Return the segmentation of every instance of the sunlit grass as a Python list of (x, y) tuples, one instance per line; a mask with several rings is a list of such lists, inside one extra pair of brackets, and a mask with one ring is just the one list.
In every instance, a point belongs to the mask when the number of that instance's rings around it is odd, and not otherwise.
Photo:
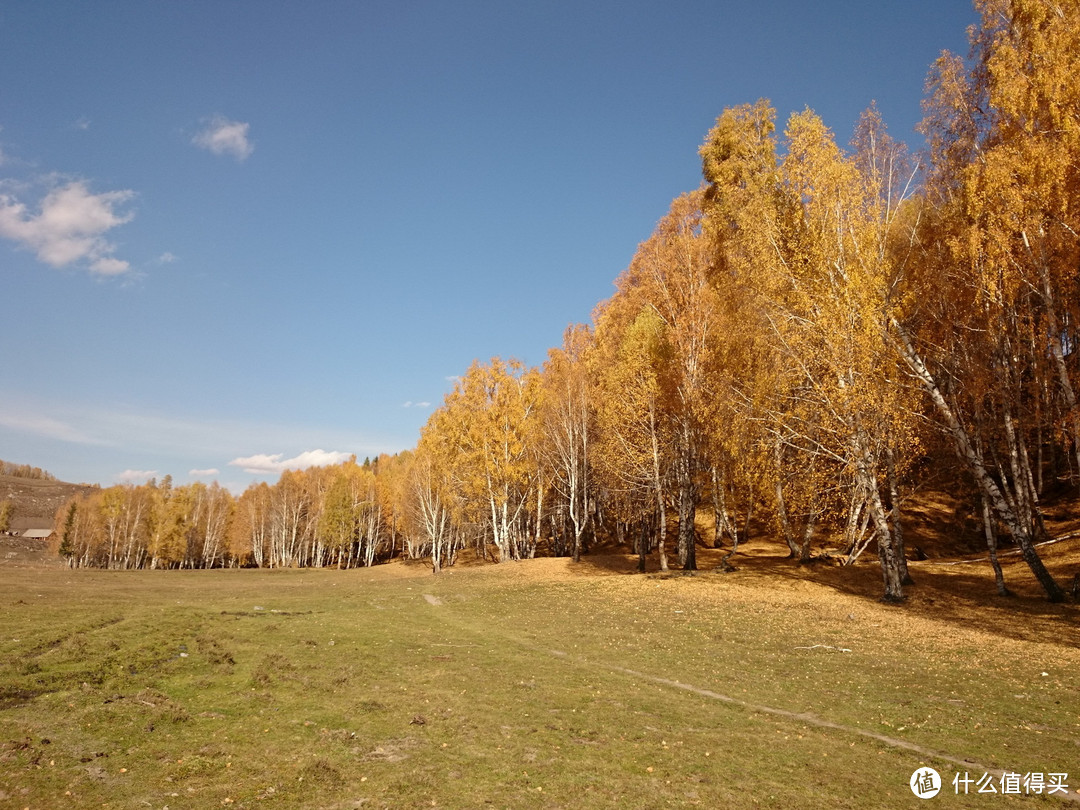
[[(434, 578), (419, 571), (130, 572), (0, 571), (5, 623), (0, 631), (0, 807), (566, 807), (890, 807), (915, 801), (906, 783), (923, 761), (950, 778), (960, 767), (856, 732), (864, 729), (971, 762), (974, 776), (986, 768), (1069, 772), (1080, 787), (1077, 647), (1029, 643), (917, 617), (851, 596), (763, 588), (719, 575), (654, 579), (631, 576), (536, 578), (523, 563), (510, 576), (494, 570), (458, 571)], [(977, 804), (986, 797), (955, 797), (947, 786), (949, 804)], [(730, 697), (737, 703), (676, 687), (665, 680)], [(1019, 796), (1011, 804), (1038, 804), (1047, 798)], [(762, 711), (761, 706), (806, 715), (795, 717)]]

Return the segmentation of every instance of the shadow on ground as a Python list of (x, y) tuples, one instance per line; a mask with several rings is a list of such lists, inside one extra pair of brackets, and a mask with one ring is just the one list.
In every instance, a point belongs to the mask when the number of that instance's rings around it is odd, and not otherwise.
[[(894, 607), (897, 611), (1013, 639), (1080, 648), (1080, 609), (1074, 600), (1059, 605), (1049, 602), (1025, 563), (1013, 554), (1002, 558), (1003, 572), (1012, 596), (998, 596), (991, 566), (987, 560), (910, 562), (909, 567), (914, 583), (906, 587), (907, 601)], [(788, 558), (773, 545), (749, 543), (730, 559), (736, 570), (727, 573), (718, 569), (726, 550), (698, 549), (698, 571), (690, 572), (679, 569), (676, 556), (669, 555), (670, 571), (661, 573), (656, 555), (649, 555), (646, 574), (637, 574), (637, 556), (613, 553), (586, 555), (577, 566), (567, 561), (565, 570), (568, 575), (585, 577), (608, 576), (683, 577), (692, 576), (766, 589), (816, 587), (874, 602), (881, 598), (883, 586), (877, 561), (865, 560), (851, 566), (840, 566), (830, 559), (804, 565)], [(1080, 538), (1042, 549), (1043, 560), (1062, 587), (1068, 590), (1075, 572), (1080, 570)]]

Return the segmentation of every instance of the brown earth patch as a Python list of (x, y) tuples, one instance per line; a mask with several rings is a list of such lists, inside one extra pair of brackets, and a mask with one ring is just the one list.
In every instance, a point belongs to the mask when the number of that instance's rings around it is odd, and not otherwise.
[(77, 484), (7, 475), (0, 475), (0, 502), (7, 500), (11, 501), (15, 508), (12, 523), (13, 527), (21, 527), (21, 522), (32, 520), (39, 523), (43, 520), (50, 526), (57, 510), (71, 497), (77, 494), (86, 494), (100, 489), (95, 485)]
[(51, 568), (64, 567), (65, 563), (56, 554), (51, 548), (48, 540), (26, 538), (6, 536), (0, 536), (0, 567), (37, 568)]

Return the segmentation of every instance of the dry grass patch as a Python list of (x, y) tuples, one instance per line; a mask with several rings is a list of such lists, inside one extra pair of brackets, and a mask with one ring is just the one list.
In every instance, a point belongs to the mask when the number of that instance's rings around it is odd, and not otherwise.
[[(1076, 622), (1075, 605), (1050, 606), (1027, 594), (999, 605), (988, 595), (992, 579), (921, 565), (908, 606), (880, 606), (872, 566), (844, 570), (794, 566), (751, 547), (734, 573), (640, 577), (629, 573), (637, 560), (617, 555), (590, 558), (581, 565), (550, 559), (495, 566), (469, 566), (434, 577), (421, 568), (397, 565), (357, 571), (77, 572), (11, 569), (0, 573), (5, 622), (0, 636), (0, 806), (301, 807), (585, 808), (634, 807), (892, 807), (912, 800), (907, 778), (924, 761), (951, 777), (956, 764), (886, 743), (884, 736), (990, 768), (1069, 771), (1080, 749), (1080, 650), (1060, 632)], [(1021, 796), (1011, 806), (1044, 806), (1047, 799)], [(950, 805), (975, 806), (978, 797), (949, 797)]]

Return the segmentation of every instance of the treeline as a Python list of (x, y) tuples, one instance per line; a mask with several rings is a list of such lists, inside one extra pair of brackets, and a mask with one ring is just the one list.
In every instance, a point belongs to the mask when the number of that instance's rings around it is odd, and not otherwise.
[[(74, 567), (134, 568), (293, 567), (350, 567), (375, 564), (403, 550), (416, 556), (424, 551), (398, 539), (400, 522), (394, 496), (395, 468), (403, 463), (396, 457), (384, 456), (359, 466), (354, 459), (342, 465), (284, 472), (276, 484), (257, 483), (237, 497), (216, 483), (174, 486), (170, 478), (141, 485), (120, 485), (74, 497), (57, 512), (54, 533), (59, 552)], [(386, 475), (375, 475), (381, 467)]]
[[(358, 565), (399, 554), (429, 557), (436, 572), (468, 544), (503, 561), (547, 553), (580, 556), (595, 538), (611, 539), (659, 561), (693, 570), (698, 543), (735, 548), (752, 524), (770, 526), (796, 559), (808, 560), (815, 537), (826, 530), (841, 541), (845, 561), (876, 549), (886, 600), (901, 600), (907, 577), (902, 507), (913, 478), (948, 454), (960, 496), (977, 504), (1000, 591), (1006, 587), (995, 555), (999, 539), (1015, 544), (1051, 600), (1065, 597), (1035, 550), (1045, 533), (1039, 504), (1051, 483), (1080, 481), (1080, 417), (1076, 389), (1080, 307), (1080, 82), (1080, 0), (980, 0), (968, 59), (946, 53), (932, 66), (922, 128), (929, 147), (917, 158), (891, 137), (874, 106), (863, 114), (846, 149), (809, 109), (790, 117), (781, 132), (768, 101), (725, 110), (700, 147), (704, 184), (676, 200), (587, 325), (571, 326), (541, 369), (498, 359), (472, 365), (427, 423), (415, 450), (376, 462), (285, 473), (277, 484), (254, 486), (235, 500), (217, 486), (113, 488), (71, 505), (59, 524), (71, 560), (92, 565)], [(697, 530), (696, 517), (711, 511), (708, 538)]]
[(57, 481), (56, 477), (44, 470), (40, 468), (25, 464), (17, 464), (10, 462), (0, 460), (0, 475), (4, 475), (44, 481)]

